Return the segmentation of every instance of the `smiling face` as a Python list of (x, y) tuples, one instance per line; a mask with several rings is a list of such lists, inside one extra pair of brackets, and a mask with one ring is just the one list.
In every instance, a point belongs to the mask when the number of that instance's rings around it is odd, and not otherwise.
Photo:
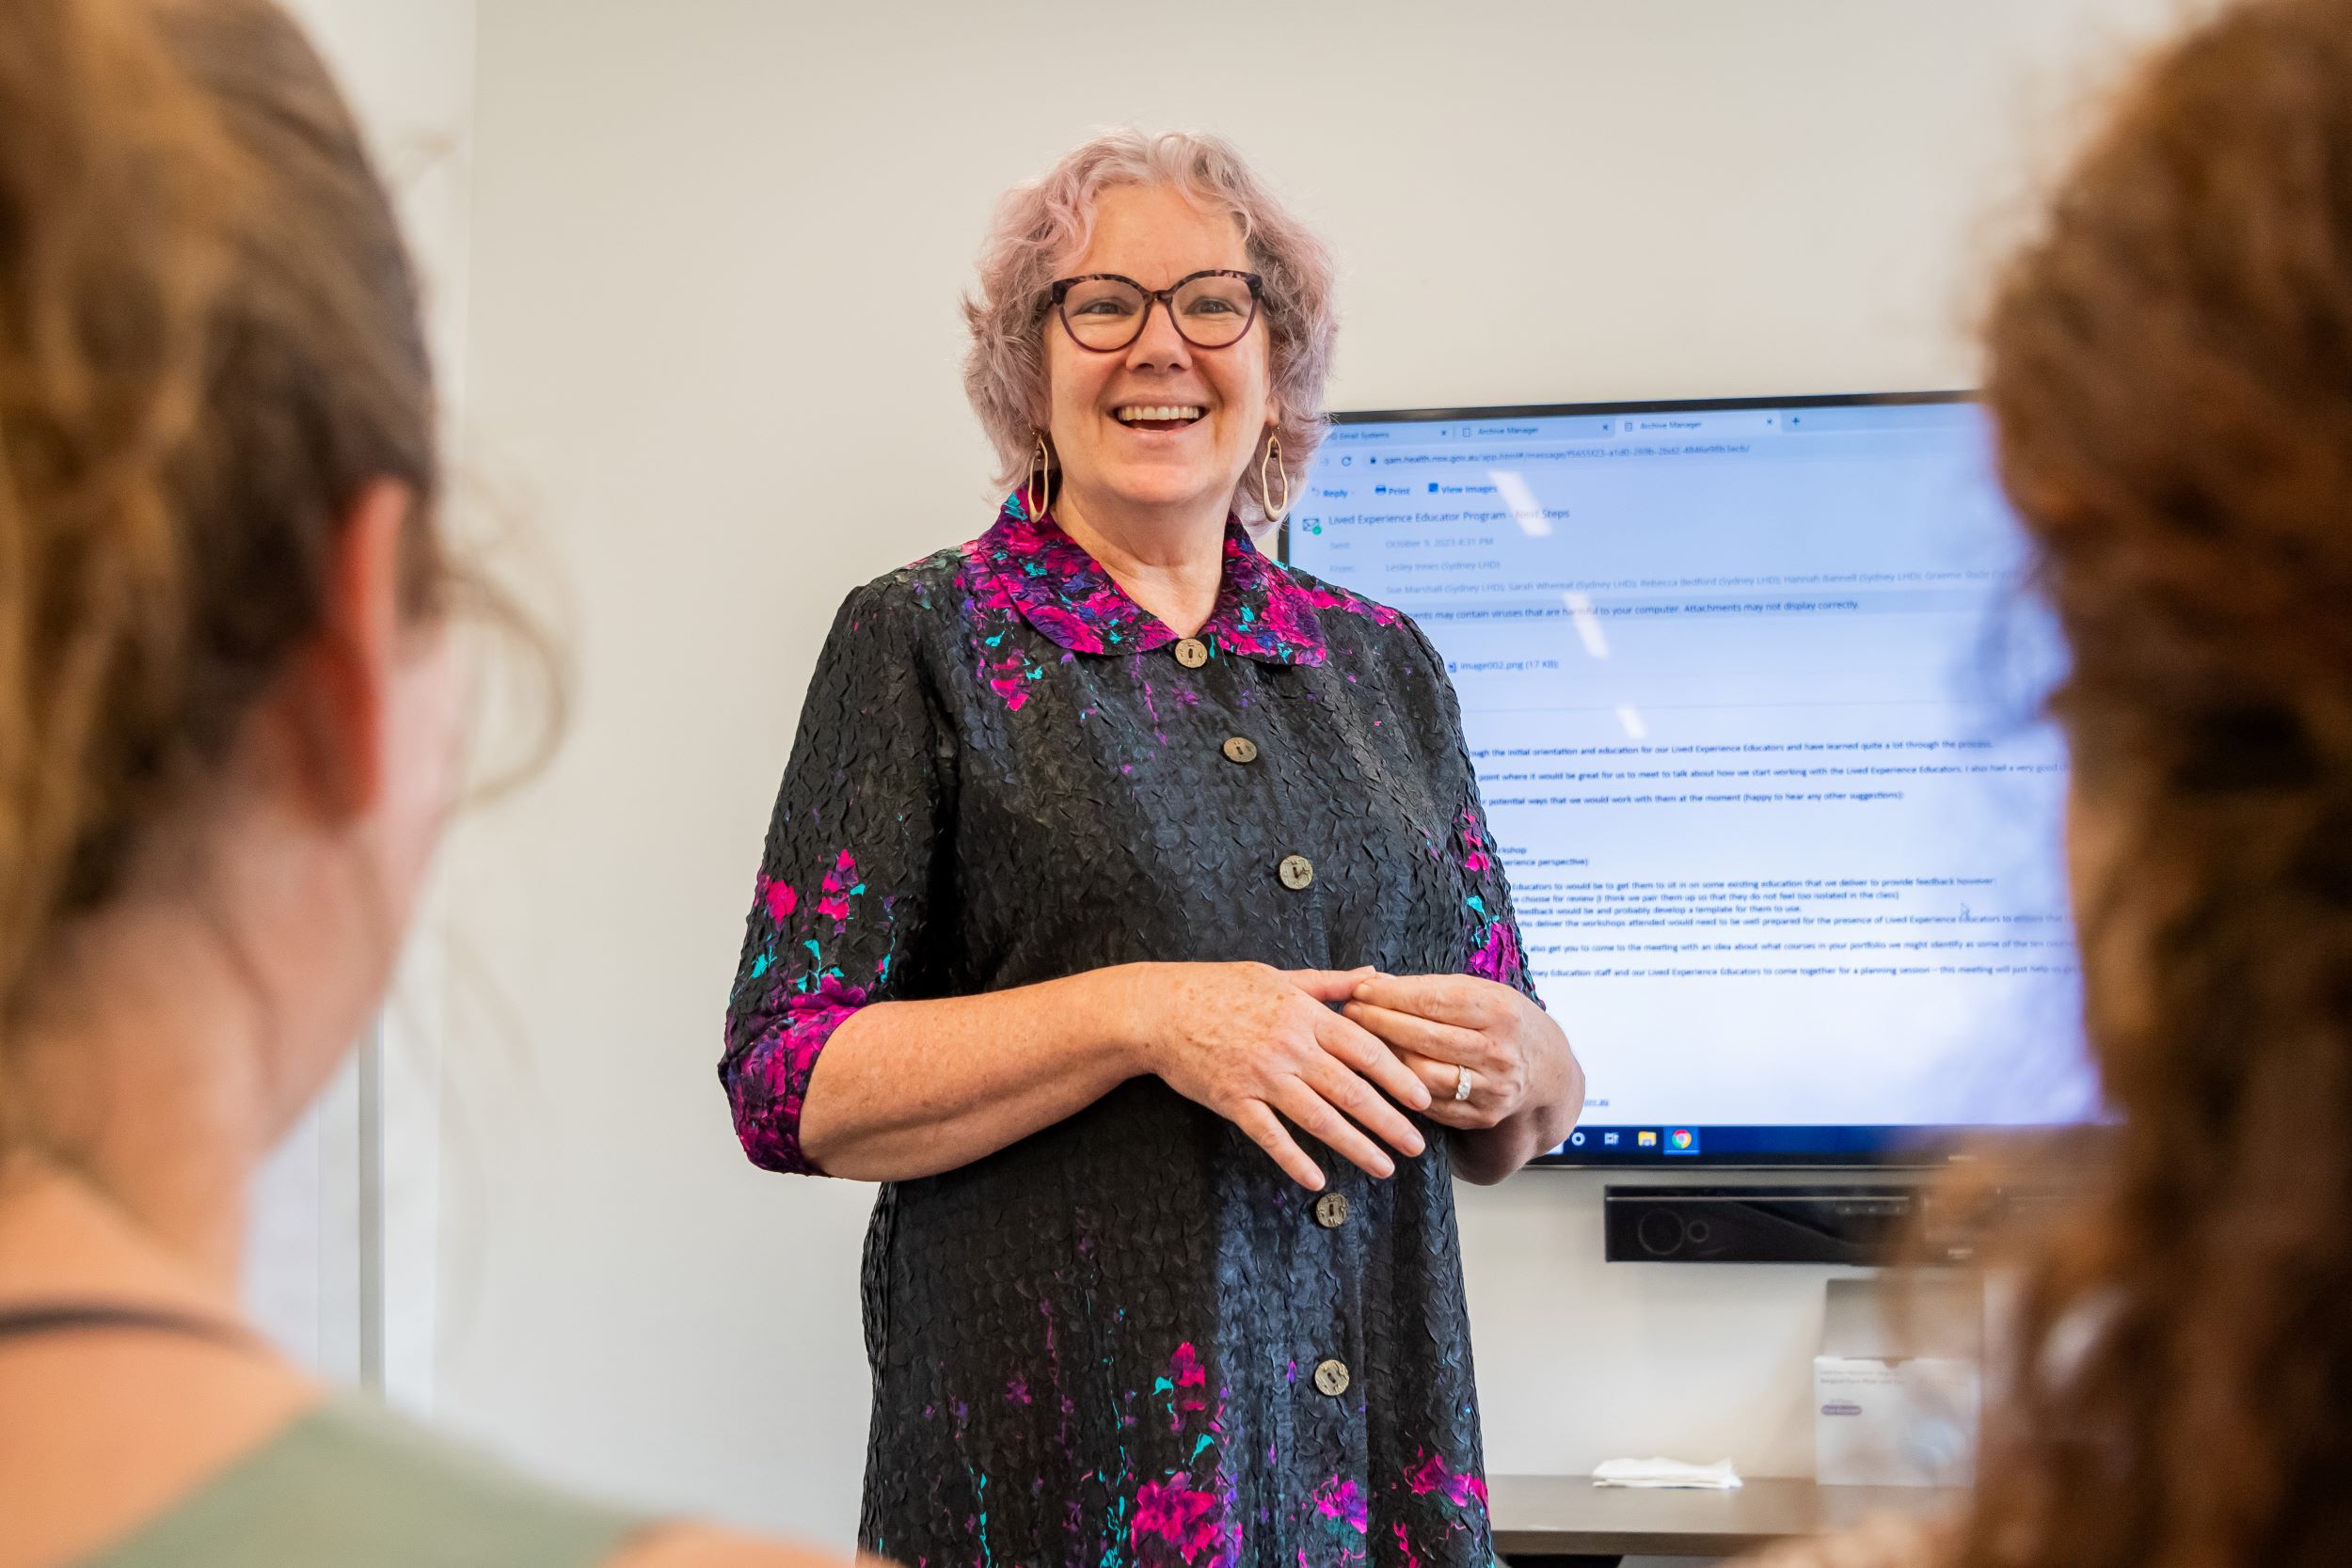
[[(1271, 420), (1268, 333), (1263, 312), (1243, 338), (1229, 347), (1203, 350), (1186, 341), (1155, 300), (1141, 336), (1121, 351), (1103, 353), (1081, 348), (1052, 312), (1044, 320), (1050, 433), (1059, 467), (1057, 509), (1083, 516), (1095, 525), (1193, 512), (1222, 517)], [(1197, 205), (1172, 187), (1123, 186), (1105, 191), (1097, 202), (1092, 242), (1061, 274), (1116, 273), (1157, 291), (1205, 269), (1250, 269), (1239, 225), (1231, 214)]]

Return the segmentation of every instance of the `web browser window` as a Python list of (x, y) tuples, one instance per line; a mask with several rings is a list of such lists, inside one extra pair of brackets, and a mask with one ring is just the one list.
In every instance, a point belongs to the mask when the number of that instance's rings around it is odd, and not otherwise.
[(2024, 582), (2025, 543), (1992, 478), (1983, 415), (1964, 400), (1349, 417), (1315, 458), (1287, 531), (1293, 563), (1412, 614), (1446, 659), (1541, 995), (1566, 1028), (1589, 1073), (1584, 1125), (1559, 1157), (1599, 1164), (1892, 1158), (1973, 1129), (2067, 1124), (2097, 1116), (2097, 1091), (2080, 1043), (2078, 984), (2062, 871), (2063, 751), (2040, 709), (2063, 656)]

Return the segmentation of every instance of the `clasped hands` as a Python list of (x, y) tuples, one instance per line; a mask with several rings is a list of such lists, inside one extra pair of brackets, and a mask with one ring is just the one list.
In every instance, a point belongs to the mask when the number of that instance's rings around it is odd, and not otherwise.
[[(1368, 967), (1352, 971), (1286, 971), (1257, 963), (1142, 965), (1153, 974), (1138, 998), (1145, 1065), (1178, 1091), (1238, 1125), (1289, 1175), (1312, 1191), (1325, 1186), (1324, 1175), (1291, 1133), (1293, 1125), (1376, 1178), (1394, 1174), (1390, 1148), (1411, 1158), (1423, 1151), (1423, 1136), (1400, 1105), (1446, 1127), (1475, 1132), (1495, 1127), (1525, 1108), (1552, 1053), (1566, 1049), (1554, 1024), (1521, 992), (1497, 982), (1462, 974), (1387, 975)], [(1468, 1098), (1454, 1098), (1464, 1068), (1470, 1073)]]

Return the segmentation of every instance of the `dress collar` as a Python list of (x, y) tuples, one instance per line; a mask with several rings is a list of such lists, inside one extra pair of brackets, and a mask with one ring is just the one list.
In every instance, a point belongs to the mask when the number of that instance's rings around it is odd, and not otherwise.
[[(1018, 493), (1008, 499), (993, 527), (965, 549), (974, 561), (994, 574), (1024, 618), (1057, 645), (1075, 654), (1141, 654), (1177, 641), (1173, 629), (1135, 601), (1087, 551), (1054, 524), (1049, 511), (1037, 520), (1027, 516)], [(1228, 517), (1222, 578), (1216, 607), (1199, 637), (1227, 651), (1270, 663), (1316, 665), (1327, 656), (1317, 610), (1320, 599), (1281, 566), (1259, 551), (1236, 519)]]

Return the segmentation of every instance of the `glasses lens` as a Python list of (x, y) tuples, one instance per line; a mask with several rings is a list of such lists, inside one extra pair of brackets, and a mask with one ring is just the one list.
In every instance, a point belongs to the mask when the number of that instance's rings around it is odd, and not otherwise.
[(1254, 315), (1255, 302), (1246, 278), (1214, 276), (1191, 279), (1173, 297), (1178, 326), (1184, 337), (1199, 347), (1223, 347), (1237, 341), (1248, 328)]
[(1074, 340), (1090, 349), (1108, 350), (1122, 348), (1136, 336), (1148, 301), (1140, 291), (1123, 282), (1106, 279), (1086, 279), (1073, 284), (1065, 295), (1060, 311)]

